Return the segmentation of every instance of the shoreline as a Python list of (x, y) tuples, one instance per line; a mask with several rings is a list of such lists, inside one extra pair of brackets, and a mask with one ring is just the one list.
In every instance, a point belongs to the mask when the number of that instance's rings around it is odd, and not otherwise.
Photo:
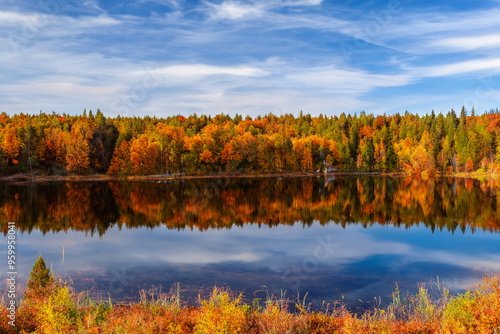
[[(272, 173), (258, 173), (260, 174), (244, 173), (239, 174), (233, 173), (224, 173), (216, 174), (194, 175), (162, 174), (118, 176), (105, 174), (72, 175), (56, 175), (28, 174), (18, 173), (5, 176), (0, 176), (0, 183), (28, 183), (51, 182), (88, 182), (111, 181), (164, 181), (204, 179), (237, 178), (284, 178), (307, 177), (323, 177), (326, 173), (308, 172), (274, 172)], [(392, 177), (403, 177), (408, 175), (404, 173), (361, 172), (336, 172), (326, 174), (328, 177), (337, 176), (369, 176)]]
[[(78, 175), (74, 174), (66, 175), (47, 175), (34, 173), (28, 174), (18, 173), (5, 176), (0, 176), (0, 183), (30, 183), (53, 182), (93, 182), (116, 181), (174, 181), (204, 179), (237, 178), (285, 178), (308, 177), (319, 177), (326, 176), (331, 177), (354, 176), (369, 176), (398, 178), (407, 177), (414, 177), (414, 175), (403, 172), (393, 172), (389, 173), (379, 172), (336, 172), (332, 173), (314, 172), (275, 172), (271, 173), (259, 173), (255, 174), (249, 173), (243, 173), (239, 174), (233, 173), (228, 173), (197, 175), (163, 174), (145, 175), (118, 176), (105, 174), (98, 174)], [(474, 172), (470, 173), (460, 172), (455, 173), (438, 173), (433, 177), (422, 178), (424, 179), (446, 177), (485, 180), (496, 180), (500, 178), (500, 174), (496, 173), (489, 173), (479, 174)]]
[(332, 300), (332, 304), (324, 302), (319, 310), (312, 309), (312, 303), (304, 297), (295, 299), (266, 294), (268, 297), (248, 299), (227, 287), (210, 287), (198, 294), (198, 304), (190, 306), (186, 304), (179, 283), (175, 284), (167, 294), (154, 288), (142, 291), (139, 301), (116, 303), (111, 300), (93, 299), (89, 293), (79, 293), (63, 280), (51, 280), (42, 287), (39, 278), (35, 281), (36, 287), (27, 290), (19, 307), (12, 313), (7, 304), (0, 305), (0, 331), (7, 334), (48, 332), (57, 333), (65, 332), (78, 333), (176, 333), (180, 334), (203, 333), (270, 333), (269, 328), (274, 333), (440, 333), (489, 333), (500, 324), (500, 307), (498, 303), (500, 296), (500, 275), (485, 275), (481, 282), (458, 294), (451, 294), (447, 287), (438, 284), (436, 289), (421, 283), (416, 294), (409, 294), (396, 288), (392, 293), (393, 301), (386, 306), (376, 305), (366, 310), (352, 310), (342, 301)]

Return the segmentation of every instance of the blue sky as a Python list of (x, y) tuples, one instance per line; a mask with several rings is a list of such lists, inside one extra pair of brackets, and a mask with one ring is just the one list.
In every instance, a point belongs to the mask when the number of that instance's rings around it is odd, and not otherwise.
[(433, 110), (445, 113), (451, 108), (460, 109), (463, 105), (480, 113), (500, 106), (500, 1), (428, 1), (394, 0), (385, 1), (257, 0), (236, 1), (216, 0), (189, 1), (185, 0), (129, 0), (120, 2), (99, 0), (70, 1), (54, 0), (0, 0), (0, 110), (11, 114), (23, 112), (33, 114), (39, 111), (75, 114), (100, 108), (107, 116), (216, 114), (221, 113), (251, 115), (297, 113), (302, 110), (313, 115), (365, 112), (376, 114), (390, 114), (407, 110), (413, 113), (425, 114)]

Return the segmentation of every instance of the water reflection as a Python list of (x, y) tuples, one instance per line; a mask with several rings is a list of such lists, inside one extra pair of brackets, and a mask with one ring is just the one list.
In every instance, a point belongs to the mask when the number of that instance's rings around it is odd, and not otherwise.
[[(344, 300), (351, 308), (373, 306), (373, 297), (381, 297), (383, 302), (388, 302), (397, 281), (401, 289), (415, 291), (418, 283), (438, 277), (456, 293), (477, 282), (486, 272), (500, 272), (499, 235), (485, 232), (451, 234), (447, 232), (433, 232), (423, 226), (406, 229), (378, 226), (366, 229), (361, 226), (342, 227), (334, 224), (323, 226), (314, 223), (311, 227), (293, 226), (280, 226), (270, 229), (252, 225), (220, 230), (200, 231), (138, 228), (126, 229), (110, 228), (102, 238), (88, 238), (83, 232), (51, 233), (44, 236), (38, 231), (19, 236), (20, 260), (19, 271), (26, 281), (30, 270), (38, 255), (42, 253), (57, 274), (68, 275), (78, 290), (95, 289), (106, 299), (108, 295), (117, 300), (137, 297), (140, 288), (149, 288), (153, 285), (168, 289), (175, 281), (183, 285), (185, 299), (195, 299), (200, 288), (216, 285), (244, 291), (249, 299), (264, 286), (272, 293), (280, 296), (280, 290), (286, 290), (288, 296), (295, 296), (298, 290), (303, 296), (308, 291), (308, 301), (319, 307), (323, 301)], [(64, 248), (64, 263), (61, 255)]]
[[(167, 289), (176, 281), (184, 287), (183, 298), (195, 298), (201, 287), (228, 285), (233, 289), (244, 290), (249, 299), (264, 286), (273, 294), (285, 289), (289, 296), (308, 293), (308, 301), (319, 307), (323, 301), (343, 300), (353, 308), (372, 306), (374, 297), (381, 297), (383, 302), (388, 302), (397, 281), (401, 289), (415, 291), (417, 284), (439, 276), (455, 293), (479, 281), (485, 271), (500, 272), (497, 200), (498, 184), (466, 180), (446, 179), (433, 181), (355, 177), (335, 179), (325, 187), (324, 178), (199, 180), (165, 184), (138, 182), (82, 183), (58, 183), (27, 185), (7, 185), (0, 190), (0, 221), (16, 221), (18, 228), (18, 270), (20, 280), (26, 282), (32, 265), (41, 253), (57, 274), (71, 277), (77, 289), (91, 289), (116, 299), (137, 296), (139, 289), (158, 285)], [(5, 255), (5, 249), (0, 249), (0, 256)]]
[[(500, 226), (500, 213), (497, 208), (499, 183), (464, 179), (443, 179), (429, 180), (365, 177), (345, 177), (335, 179), (325, 185), (324, 178), (248, 179), (228, 179), (179, 181), (168, 183), (142, 182), (77, 182), (3, 186), (0, 195), (0, 218), (1, 222), (16, 221), (20, 231), (28, 233), (36, 229), (43, 233), (73, 230), (102, 235), (112, 226), (132, 228), (165, 226), (171, 229), (189, 228), (203, 230), (256, 224), (269, 226), (303, 224), (309, 226), (315, 221), (321, 224), (337, 223), (343, 226), (354, 223), (369, 226), (374, 224), (402, 226), (408, 227), (417, 224), (423, 224), (432, 230), (439, 229), (464, 231), (468, 228), (497, 232)], [(7, 227), (3, 225), (4, 234)]]

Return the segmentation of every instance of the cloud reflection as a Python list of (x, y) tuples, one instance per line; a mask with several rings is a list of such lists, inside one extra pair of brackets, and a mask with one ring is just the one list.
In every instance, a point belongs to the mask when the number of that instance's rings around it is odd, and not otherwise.
[[(499, 235), (471, 233), (453, 235), (447, 232), (432, 233), (429, 229), (418, 227), (403, 229), (376, 226), (368, 228), (352, 225), (345, 228), (334, 224), (323, 226), (317, 223), (307, 228), (299, 224), (292, 226), (278, 226), (271, 229), (250, 225), (240, 228), (209, 230), (204, 232), (185, 230), (178, 231), (161, 228), (152, 230), (145, 228), (119, 230), (114, 226), (102, 238), (86, 236), (82, 231), (43, 235), (38, 232), (18, 236), (21, 263), (18, 276), (26, 282), (31, 266), (41, 253), (57, 274), (70, 276), (77, 288), (89, 288), (94, 286), (118, 299), (127, 296), (136, 296), (139, 288), (160, 285), (168, 289), (175, 281), (191, 287), (193, 291), (216, 284), (243, 290), (249, 295), (265, 286), (272, 292), (278, 293), (282, 289), (295, 294), (282, 275), (287, 269), (303, 267), (304, 259), (313, 258), (319, 241), (328, 239), (334, 252), (316, 265), (300, 283), (301, 296), (308, 292), (310, 300), (319, 305), (322, 300), (339, 300), (343, 294), (346, 302), (362, 307), (361, 300), (369, 304), (375, 296), (387, 297), (395, 287), (395, 282), (409, 289), (415, 289), (418, 282), (425, 282), (438, 276), (454, 289), (461, 290), (476, 282), (484, 275), (484, 271), (499, 272), (500, 251), (494, 251)], [(447, 249), (443, 251), (441, 243), (446, 243)], [(63, 246), (65, 262), (61, 263)]]

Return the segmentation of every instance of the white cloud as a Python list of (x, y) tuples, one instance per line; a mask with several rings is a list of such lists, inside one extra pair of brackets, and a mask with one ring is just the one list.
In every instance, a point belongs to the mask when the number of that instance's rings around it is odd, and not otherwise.
[(167, 6), (176, 9), (178, 9), (182, 7), (183, 0), (138, 0), (137, 3), (139, 4), (148, 3), (155, 3), (161, 5)]
[(321, 4), (322, 2), (322, 0), (291, 0), (287, 1), (282, 1), (282, 4), (285, 6), (316, 6)]
[(496, 48), (500, 47), (500, 34), (486, 34), (482, 35), (480, 34), (475, 36), (453, 37), (448, 37), (441, 39), (437, 39), (433, 40), (423, 47), (428, 48), (436, 50), (442, 52), (452, 52), (469, 51), (479, 49), (489, 49)]
[(261, 1), (252, 1), (246, 2), (240, 1), (228, 0), (218, 4), (206, 1), (205, 3), (209, 10), (209, 16), (213, 19), (223, 20), (226, 19), (232, 20), (243, 19), (258, 18), (262, 17), (272, 10), (287, 7), (312, 6), (316, 6), (321, 4), (323, 0), (291, 0), (285, 1), (281, 0)]
[(24, 24), (29, 23), (37, 19), (37, 17), (41, 16), (43, 14), (29, 14), (16, 12), (6, 11), (0, 11), (0, 26), (3, 26), (12, 27), (12, 24)]
[(227, 75), (247, 77), (253, 77), (262, 76), (266, 74), (263, 70), (255, 67), (245, 66), (214, 66), (202, 64), (187, 65), (181, 64), (179, 65), (167, 66), (159, 69), (157, 72), (169, 77), (173, 76), (176, 77), (202, 77), (218, 75)]
[(107, 26), (112, 26), (117, 25), (121, 23), (121, 21), (111, 17), (104, 15), (99, 16), (87, 17), (76, 18), (76, 19), (71, 18), (67, 19), (67, 22), (61, 22), (63, 23), (74, 24), (78, 28), (91, 28)]
[(410, 69), (415, 77), (441, 77), (450, 76), (474, 72), (484, 73), (490, 75), (500, 73), (500, 58), (481, 58), (454, 63), (450, 63), (441, 65), (437, 65), (426, 67), (422, 67)]
[(286, 76), (286, 78), (294, 81), (307, 87), (312, 87), (329, 91), (350, 95), (358, 95), (379, 87), (387, 87), (402, 86), (410, 83), (410, 77), (406, 75), (388, 75), (374, 74), (354, 69), (345, 69), (329, 66), (322, 68), (305, 69), (302, 71)]
[(90, 9), (101, 11), (103, 11), (102, 10), (99, 5), (97, 1), (98, 0), (85, 0), (83, 4), (86, 7)]
[(66, 81), (40, 82), (25, 86), (24, 89), (28, 92), (39, 94), (55, 96), (68, 95), (83, 101), (86, 99), (107, 98), (111, 94), (116, 94), (117, 92), (116, 87), (102, 87), (93, 85), (89, 86), (83, 84), (73, 83)]
[(206, 3), (211, 9), (210, 17), (214, 19), (221, 20), (227, 19), (232, 20), (245, 18), (244, 19), (259, 17), (263, 15), (265, 11), (265, 6), (261, 4), (246, 4), (234, 2), (229, 2), (227, 1), (220, 4), (216, 4), (208, 2)]
[(462, 12), (445, 12), (428, 10), (424, 12), (408, 11), (403, 3), (399, 12), (388, 15), (376, 15), (378, 12), (373, 12), (369, 15), (362, 13), (350, 17), (344, 26), (338, 27), (338, 31), (353, 38), (367, 43), (398, 51), (402, 53), (420, 55), (437, 54), (484, 49), (488, 50), (494, 47), (498, 47), (498, 36), (496, 32), (500, 30), (500, 22), (498, 18), (500, 14), (500, 9), (481, 10)]
[(0, 11), (0, 27), (3, 26), (13, 28), (13, 25), (18, 25), (21, 29), (30, 30), (25, 33), (32, 33), (32, 30), (44, 28), (46, 29), (63, 28), (67, 31), (72, 31), (76, 29), (115, 25), (120, 24), (119, 20), (110, 17), (103, 14), (96, 16), (88, 16), (74, 17), (58, 15), (54, 15), (35, 13), (24, 13), (4, 11)]
[(168, 252), (159, 256), (160, 260), (168, 263), (187, 264), (211, 264), (224, 262), (228, 261), (247, 262), (255, 262), (261, 260), (261, 258), (258, 254), (250, 252), (241, 252), (230, 254), (226, 252), (223, 253), (206, 250), (199, 252), (194, 252), (188, 250), (188, 251), (176, 253)]

